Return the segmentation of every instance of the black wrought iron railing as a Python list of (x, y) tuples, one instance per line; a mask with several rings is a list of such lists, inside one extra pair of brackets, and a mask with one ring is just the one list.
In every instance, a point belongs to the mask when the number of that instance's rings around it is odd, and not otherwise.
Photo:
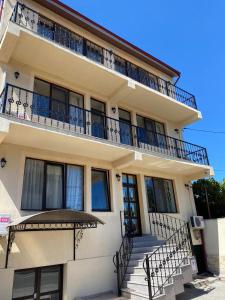
[(72, 51), (80, 55), (82, 55), (106, 67), (124, 75), (136, 81), (176, 100), (192, 108), (197, 109), (196, 101), (194, 95), (191, 94), (169, 82), (130, 62), (109, 50), (100, 46), (55, 22), (49, 19), (37, 12), (31, 9), (23, 4), (17, 3), (12, 16), (11, 21), (27, 29)]
[(139, 127), (120, 120), (108, 117), (104, 114), (88, 110), (82, 108), (56, 99), (39, 94), (32, 91), (9, 84), (7, 84), (1, 95), (1, 113), (24, 120), (69, 131), (73, 133), (83, 134), (107, 140), (111, 142), (136, 147), (145, 150), (162, 154), (168, 156), (173, 157), (200, 164), (209, 165), (206, 149), (197, 145), (193, 144), (162, 134)]
[(190, 258), (192, 255), (192, 251), (190, 235), (188, 223), (182, 220), (172, 217), (168, 215), (158, 213), (152, 216), (155, 216), (151, 219), (151, 228), (150, 226), (151, 233), (158, 236), (166, 239), (164, 244), (156, 248), (156, 250), (149, 254), (147, 254), (143, 262), (143, 267), (146, 273), (146, 279), (148, 283), (149, 297), (150, 300), (154, 297), (159, 295), (163, 293), (163, 289), (166, 285), (170, 283), (173, 275), (178, 274), (181, 266), (186, 263), (190, 263)]
[(116, 269), (115, 272), (117, 275), (117, 287), (118, 293), (117, 291), (118, 296), (121, 296), (121, 290), (126, 272), (133, 246), (133, 239), (131, 235), (125, 234), (122, 239), (122, 242), (118, 252), (117, 251), (113, 258), (113, 262), (115, 266)]

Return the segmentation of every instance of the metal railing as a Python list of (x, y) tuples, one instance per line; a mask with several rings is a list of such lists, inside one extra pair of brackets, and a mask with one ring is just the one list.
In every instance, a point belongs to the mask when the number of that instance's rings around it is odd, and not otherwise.
[(31, 9), (23, 4), (17, 3), (12, 16), (11, 21), (27, 29), (72, 51), (80, 55), (82, 55), (106, 67), (124, 75), (146, 86), (172, 98), (197, 110), (195, 96), (176, 86), (170, 82), (153, 74), (146, 70), (130, 62), (109, 50), (100, 46), (55, 22), (49, 19), (37, 12)]
[(122, 239), (122, 242), (118, 252), (117, 251), (113, 258), (113, 262), (116, 268), (115, 272), (117, 275), (117, 287), (118, 293), (117, 291), (118, 296), (121, 296), (121, 290), (126, 272), (133, 246), (133, 240), (132, 235), (125, 234)]
[(80, 107), (49, 97), (36, 93), (32, 91), (9, 84), (7, 84), (1, 95), (1, 112), (16, 118), (57, 128), (70, 131), (71, 133), (75, 133), (89, 135), (98, 138), (105, 139), (111, 142), (136, 147), (145, 150), (162, 154), (168, 156), (173, 157), (200, 164), (209, 165), (206, 149), (202, 147), (162, 134), (139, 127), (120, 120), (109, 117), (99, 112), (84, 109)]
[(150, 217), (150, 228), (151, 234), (161, 237), (166, 239), (164, 244), (156, 248), (157, 249), (150, 254), (147, 254), (143, 262), (143, 267), (146, 273), (146, 280), (148, 284), (149, 298), (151, 300), (155, 297), (163, 293), (163, 289), (166, 285), (170, 283), (173, 275), (178, 274), (180, 269), (181, 265), (185, 263), (189, 263), (190, 256), (192, 255), (192, 251), (190, 235), (188, 223), (184, 221), (174, 217), (167, 215), (158, 213), (156, 214), (153, 213), (153, 218)]

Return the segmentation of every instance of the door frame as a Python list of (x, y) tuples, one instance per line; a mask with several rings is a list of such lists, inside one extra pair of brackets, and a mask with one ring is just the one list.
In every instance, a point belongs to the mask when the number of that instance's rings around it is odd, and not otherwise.
[[(123, 192), (124, 185), (127, 189), (128, 191), (129, 187), (129, 186), (134, 188), (135, 189), (136, 197), (137, 201), (135, 202), (137, 205), (137, 217), (139, 229), (139, 234), (135, 235), (136, 236), (142, 236), (142, 230), (141, 217), (140, 210), (139, 195), (138, 190), (137, 175), (135, 174), (126, 173), (122, 173), (122, 176), (126, 175), (128, 179), (128, 177), (129, 175), (135, 177), (136, 180), (134, 184), (125, 183), (124, 184), (122, 180), (122, 194)], [(128, 207), (130, 213), (129, 205), (130, 207), (129, 195), (127, 192), (128, 198)], [(129, 215), (129, 220), (133, 219), (130, 216)], [(124, 198), (123, 200), (123, 205), (124, 203)], [(125, 216), (124, 214), (124, 218), (125, 220)]]
[[(53, 294), (58, 292), (59, 294), (59, 299), (62, 300), (63, 298), (63, 283), (64, 269), (63, 265), (52, 265), (48, 266), (44, 266), (31, 268), (21, 269), (15, 270), (14, 275), (15, 277), (15, 274), (18, 270), (18, 272), (23, 271), (34, 271), (35, 275), (34, 286), (34, 293), (33, 295), (21, 297), (13, 298), (13, 286), (12, 289), (12, 300), (22, 300), (31, 299), (31, 298), (39, 300), (40, 298), (46, 295)], [(58, 266), (59, 268), (59, 280), (58, 285), (59, 283), (59, 289), (51, 292), (40, 293), (41, 283), (41, 270), (53, 267), (55, 267)], [(36, 293), (36, 298), (34, 298), (34, 296)], [(38, 295), (38, 299), (37, 297)]]

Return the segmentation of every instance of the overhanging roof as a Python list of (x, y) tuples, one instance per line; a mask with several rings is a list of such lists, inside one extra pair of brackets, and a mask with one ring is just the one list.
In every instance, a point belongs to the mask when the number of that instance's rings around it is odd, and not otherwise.
[[(96, 228), (98, 224), (105, 224), (100, 219), (90, 214), (83, 212), (74, 210), (66, 209), (56, 210), (46, 211), (22, 217), (16, 219), (7, 226), (9, 230), (5, 263), (5, 268), (9, 267), (8, 266), (8, 262), (13, 242), (15, 238), (15, 234), (18, 232), (34, 231), (69, 230), (73, 231), (73, 258), (75, 261), (75, 250), (78, 246), (78, 244), (82, 238), (82, 233), (79, 237), (79, 232), (82, 232), (83, 229), (92, 228)], [(76, 235), (76, 229), (78, 229), (78, 238)]]
[[(16, 219), (7, 226), (14, 231), (25, 230), (32, 230), (43, 229), (41, 230), (50, 229), (70, 229), (95, 227), (99, 224), (104, 224), (104, 222), (98, 218), (88, 213), (74, 210), (65, 209), (56, 210), (46, 211), (22, 217)], [(45, 226), (38, 226), (43, 225)], [(53, 226), (46, 226), (51, 225)]]
[(172, 77), (180, 76), (180, 72), (167, 64), (134, 45), (100, 25), (83, 15), (77, 11), (66, 5), (60, 1), (56, 0), (33, 0), (54, 12), (59, 15), (78, 25), (97, 36), (119, 48), (126, 52), (158, 69)]

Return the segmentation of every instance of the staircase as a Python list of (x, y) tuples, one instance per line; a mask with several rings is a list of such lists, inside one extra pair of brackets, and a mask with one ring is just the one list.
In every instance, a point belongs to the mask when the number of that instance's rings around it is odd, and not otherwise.
[(133, 238), (124, 236), (121, 246), (115, 257), (115, 266), (117, 267), (118, 291), (118, 295), (128, 299), (150, 299), (175, 300), (177, 295), (184, 291), (184, 284), (192, 281), (192, 271), (190, 262), (191, 254), (191, 248), (187, 223), (181, 220), (163, 214), (163, 222), (162, 219), (162, 214), (151, 216), (150, 222), (151, 226), (151, 234)]

